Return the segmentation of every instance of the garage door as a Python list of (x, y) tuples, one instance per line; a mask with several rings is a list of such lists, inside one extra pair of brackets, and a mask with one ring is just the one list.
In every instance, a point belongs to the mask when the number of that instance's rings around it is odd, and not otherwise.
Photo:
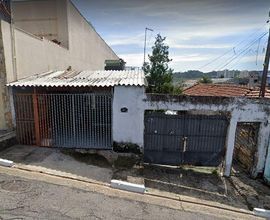
[(112, 124), (112, 98), (111, 94), (89, 94), (39, 94), (35, 95), (31, 94), (15, 94), (14, 100), (15, 106), (17, 129), (17, 137), (20, 144), (33, 144), (41, 146), (46, 146), (70, 148), (112, 149), (112, 134), (111, 130)]
[(144, 162), (156, 164), (177, 165), (185, 164), (203, 166), (215, 166), (219, 165), (224, 154), (226, 137), (228, 124), (228, 121), (226, 117), (221, 115), (190, 115), (186, 114), (182, 115), (169, 115), (153, 112), (145, 115), (144, 152)]

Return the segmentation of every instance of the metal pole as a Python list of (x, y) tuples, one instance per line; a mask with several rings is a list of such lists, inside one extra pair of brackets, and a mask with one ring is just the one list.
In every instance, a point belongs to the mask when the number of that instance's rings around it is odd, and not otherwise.
[[(265, 93), (267, 78), (269, 64), (270, 52), (270, 26), (269, 28), (269, 32), (267, 48), (265, 56), (265, 58), (263, 72), (261, 85), (260, 92), (260, 97), (265, 97)], [(269, 19), (270, 17), (270, 11), (269, 13)], [(269, 24), (270, 20), (270, 18), (268, 21)]]
[(145, 29), (145, 33), (144, 46), (144, 58), (143, 67), (145, 65), (146, 53), (146, 44), (147, 34), (147, 30), (154, 32), (152, 31), (154, 30), (146, 27)]
[(147, 28), (145, 28), (145, 34), (144, 47), (144, 58), (143, 67), (145, 65), (145, 61), (146, 47), (146, 40)]

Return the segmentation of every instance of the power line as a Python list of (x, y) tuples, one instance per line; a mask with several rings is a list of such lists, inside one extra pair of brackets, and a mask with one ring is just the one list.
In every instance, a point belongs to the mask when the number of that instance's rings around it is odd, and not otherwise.
[(221, 70), (227, 66), (236, 59), (241, 56), (245, 56), (244, 55), (246, 51), (250, 51), (250, 48), (266, 35), (267, 35), (267, 32), (265, 33), (261, 36), (258, 39), (254, 40), (243, 47), (240, 53), (232, 56), (228, 59), (227, 58), (225, 66), (223, 63), (221, 66), (221, 67), (218, 68), (218, 71)]
[(237, 58), (247, 51), (247, 50), (257, 42), (263, 38), (264, 36), (268, 34), (266, 31), (265, 33), (258, 38), (259, 39), (254, 40), (245, 46), (246, 48), (239, 53), (240, 54), (235, 55), (231, 58), (229, 60), (226, 64), (219, 68), (219, 70), (223, 69), (224, 68)]
[(225, 52), (219, 56), (215, 58), (209, 62), (200, 67), (199, 69), (201, 69), (213, 63), (226, 55), (233, 51), (234, 52), (235, 52), (235, 48), (239, 46), (243, 43), (248, 39), (265, 27), (265, 24), (259, 28), (251, 34), (249, 36), (238, 43), (232, 48)]
[(257, 49), (256, 52), (256, 65), (259, 63), (257, 62), (258, 60), (258, 55), (260, 46), (261, 38), (258, 43)]

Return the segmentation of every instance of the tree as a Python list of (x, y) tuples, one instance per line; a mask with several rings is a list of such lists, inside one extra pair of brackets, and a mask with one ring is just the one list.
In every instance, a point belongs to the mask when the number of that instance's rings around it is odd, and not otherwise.
[(207, 83), (212, 83), (212, 79), (205, 75), (199, 80), (200, 83), (209, 84)]
[(165, 45), (164, 40), (165, 42), (166, 37), (162, 38), (160, 34), (158, 34), (154, 45), (152, 48), (152, 55), (148, 55), (150, 63), (148, 63), (144, 64), (143, 68), (145, 72), (148, 83), (148, 85), (147, 92), (154, 93), (173, 93), (174, 91), (174, 87), (172, 83), (173, 78), (172, 75), (173, 70), (168, 66), (169, 62), (172, 61), (169, 57), (169, 46)]

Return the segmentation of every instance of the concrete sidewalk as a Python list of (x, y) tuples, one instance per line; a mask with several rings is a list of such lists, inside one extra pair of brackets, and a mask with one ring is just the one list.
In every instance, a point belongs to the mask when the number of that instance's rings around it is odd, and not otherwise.
[(101, 182), (109, 184), (113, 174), (113, 171), (111, 166), (106, 159), (96, 155), (88, 155), (87, 158), (82, 154), (70, 154), (62, 149), (40, 147), (32, 146), (19, 145), (15, 145), (11, 147), (0, 152), (0, 158), (11, 160), (15, 162), (19, 166), (26, 169), (33, 169), (37, 171), (53, 173), (54, 172), (63, 173), (60, 175), (73, 175), (82, 178), (86, 178), (96, 182)]
[[(33, 172), (17, 169), (19, 168), (12, 168), (0, 167), (1, 181), (2, 183), (11, 178), (3, 177), (3, 175), (8, 175), (17, 181), (19, 180), (24, 182), (28, 180), (32, 180), (45, 183), (49, 183), (55, 185), (59, 185), (67, 187), (75, 188), (81, 190), (85, 192), (90, 192), (105, 195), (111, 198), (122, 199), (129, 201), (133, 201), (136, 203), (142, 203), (159, 206), (159, 210), (166, 208), (181, 211), (187, 213), (194, 213), (197, 217), (193, 218), (196, 219), (200, 218), (207, 219), (252, 219), (260, 219), (262, 218), (255, 217), (252, 212), (236, 209), (235, 210), (224, 208), (215, 207), (208, 203), (202, 204), (197, 204), (196, 202), (173, 199), (160, 196), (146, 194), (142, 195), (140, 194), (122, 191), (115, 189), (110, 188), (109, 186), (101, 185), (94, 184), (66, 178), (49, 175), (42, 173)], [(123, 210), (127, 208), (126, 206), (122, 207), (115, 207), (116, 209), (119, 208)], [(62, 193), (59, 190), (52, 192), (54, 196), (56, 192)], [(56, 195), (58, 199), (64, 196), (62, 194), (58, 196)], [(111, 203), (111, 207), (114, 207), (115, 201)], [(37, 185), (41, 188), (41, 183)], [(17, 190), (13, 186), (12, 190)], [(76, 195), (73, 199), (77, 200)], [(179, 213), (177, 218), (182, 215)], [(64, 199), (62, 203), (66, 203)], [(164, 218), (167, 218), (171, 215), (169, 215)], [(13, 185), (15, 182), (13, 180)], [(81, 200), (83, 198), (80, 196)], [(24, 192), (28, 192), (27, 190)], [(33, 193), (35, 192), (29, 191)], [(127, 201), (126, 204), (128, 206)], [(1, 186), (0, 191), (1, 193)]]
[(7, 159), (12, 160), (16, 163), (14, 169), (33, 173), (41, 173), (56, 177), (79, 181), (86, 183), (99, 185), (108, 187), (110, 183), (111, 179), (117, 179), (125, 181), (133, 181), (138, 178), (144, 181), (146, 188), (146, 194), (165, 198), (178, 201), (185, 201), (198, 204), (205, 205), (231, 210), (252, 210), (245, 199), (227, 178), (220, 177), (213, 169), (195, 168), (190, 167), (172, 168), (149, 166), (140, 167), (136, 166), (127, 167), (113, 167), (105, 158), (98, 155), (84, 154), (77, 152), (71, 153), (58, 149), (17, 145), (0, 152), (0, 157)]

